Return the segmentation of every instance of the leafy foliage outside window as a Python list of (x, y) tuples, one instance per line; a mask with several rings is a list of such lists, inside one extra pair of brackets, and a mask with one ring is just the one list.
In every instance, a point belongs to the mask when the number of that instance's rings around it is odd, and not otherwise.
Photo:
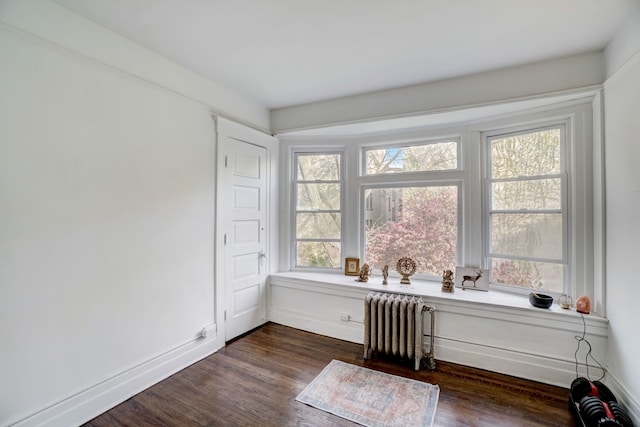
[(492, 137), (488, 139), (489, 167), (488, 193), (489, 209), (489, 257), (491, 264), (491, 281), (495, 283), (561, 293), (564, 286), (565, 240), (563, 200), (563, 190), (562, 146), (563, 130), (560, 126), (546, 129)]
[(341, 249), (342, 221), (341, 202), (342, 182), (341, 161), (342, 157), (340, 153), (297, 153), (295, 159), (295, 168), (296, 172), (294, 187), (296, 204), (295, 219), (295, 258), (297, 267), (341, 268)]
[[(366, 175), (377, 175), (380, 184), (372, 184), (364, 193), (364, 213), (365, 261), (375, 268), (381, 269), (386, 264), (394, 271), (397, 259), (408, 256), (417, 263), (417, 275), (439, 277), (444, 269), (452, 269), (456, 266), (458, 237), (458, 197), (459, 187), (455, 185), (440, 185), (430, 182), (430, 172), (449, 173), (458, 169), (458, 141), (439, 141), (410, 145), (363, 149)], [(411, 183), (406, 183), (400, 174), (413, 173)]]
[(368, 149), (364, 151), (364, 155), (367, 175), (428, 171), (449, 170), (457, 168), (457, 142), (453, 141), (440, 142), (399, 147), (382, 148)]
[(365, 258), (371, 266), (380, 269), (386, 264), (393, 270), (398, 259), (407, 256), (411, 257), (417, 264), (417, 274), (440, 276), (445, 269), (453, 269), (456, 264), (456, 257), (458, 226), (457, 214), (458, 186), (430, 186), (423, 187), (383, 188), (366, 190), (365, 197), (373, 200), (372, 209), (364, 213), (371, 222), (365, 228)]

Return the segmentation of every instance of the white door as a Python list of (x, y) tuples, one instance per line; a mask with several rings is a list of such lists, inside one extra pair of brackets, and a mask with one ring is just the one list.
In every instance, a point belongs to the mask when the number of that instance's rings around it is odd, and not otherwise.
[(219, 186), (220, 194), (218, 211), (222, 216), (222, 247), (223, 255), (219, 258), (222, 262), (220, 276), (224, 283), (224, 305), (225, 337), (227, 341), (252, 329), (266, 322), (266, 283), (268, 274), (267, 261), (267, 148), (224, 134), (219, 134)]

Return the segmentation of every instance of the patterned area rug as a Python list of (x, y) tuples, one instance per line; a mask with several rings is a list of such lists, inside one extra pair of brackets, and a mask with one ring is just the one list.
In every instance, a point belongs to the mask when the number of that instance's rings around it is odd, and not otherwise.
[(366, 426), (432, 426), (439, 394), (439, 386), (367, 369), (333, 359), (314, 380), (297, 396), (296, 400), (330, 413)]

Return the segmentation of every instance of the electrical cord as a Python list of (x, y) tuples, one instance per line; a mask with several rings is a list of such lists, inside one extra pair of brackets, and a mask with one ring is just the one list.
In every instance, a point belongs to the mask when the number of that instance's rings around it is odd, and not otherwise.
[(589, 357), (596, 364), (602, 372), (602, 374), (596, 381), (602, 380), (605, 376), (606, 372), (603, 366), (593, 357), (592, 352), (592, 347), (590, 343), (586, 338), (586, 322), (584, 316), (584, 314), (580, 313), (582, 318), (583, 326), (583, 331), (581, 336), (577, 335), (574, 338), (578, 341), (577, 348), (574, 354), (576, 374), (576, 378), (580, 377), (579, 376), (578, 369), (579, 364), (578, 361), (578, 353), (580, 349), (582, 341), (584, 342), (588, 348), (588, 350), (585, 356), (586, 378), (590, 380), (589, 369)]

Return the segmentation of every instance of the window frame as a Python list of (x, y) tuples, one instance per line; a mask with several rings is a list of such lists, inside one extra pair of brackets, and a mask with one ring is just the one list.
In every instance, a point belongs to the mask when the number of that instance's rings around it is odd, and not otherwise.
[[(291, 237), (290, 256), (290, 265), (294, 270), (305, 271), (342, 271), (344, 267), (344, 252), (345, 218), (344, 206), (345, 200), (345, 150), (334, 147), (328, 150), (321, 147), (315, 147), (303, 148), (299, 147), (291, 150), (291, 190), (290, 233)], [(312, 211), (304, 210), (298, 211), (298, 195), (297, 186), (300, 182), (298, 179), (298, 157), (301, 155), (333, 155), (331, 154), (340, 155), (340, 179), (336, 180), (320, 181), (324, 182), (338, 183), (341, 191), (340, 198), (340, 210), (316, 210)], [(317, 213), (328, 212), (339, 212), (341, 216), (340, 235), (340, 239), (297, 239), (297, 214), (300, 212), (313, 212)], [(334, 268), (326, 267), (321, 267), (301, 266), (297, 265), (297, 242), (338, 242), (340, 245), (340, 265)], [(303, 180), (303, 182), (309, 183), (318, 182), (317, 180)]]
[[(483, 159), (482, 168), (488, 167), (484, 162), (486, 146), (483, 142), (482, 135), (495, 133), (505, 129), (518, 130), (541, 128), (551, 124), (565, 123), (566, 139), (564, 150), (566, 173), (567, 206), (566, 210), (569, 224), (566, 228), (567, 237), (568, 265), (566, 271), (565, 292), (575, 299), (583, 294), (592, 298), (592, 308), (594, 312), (605, 315), (604, 303), (605, 293), (603, 272), (604, 268), (602, 222), (603, 218), (602, 169), (602, 137), (598, 131), (602, 100), (600, 94), (593, 95), (560, 105), (542, 108), (529, 112), (518, 113), (486, 121), (477, 126), (477, 139), (483, 151), (480, 155)], [(490, 290), (515, 294), (527, 294), (531, 291), (491, 283)], [(483, 217), (482, 243), (487, 242), (488, 237)], [(487, 268), (486, 249), (482, 247), (483, 265)], [(482, 213), (486, 210), (485, 192), (483, 190), (482, 205)], [(486, 176), (483, 170), (482, 175), (483, 182)]]
[[(491, 176), (491, 141), (496, 138), (506, 137), (553, 129), (560, 129), (560, 172), (556, 174), (545, 175), (544, 178), (556, 177), (560, 179), (561, 205), (559, 212), (562, 216), (562, 258), (561, 263), (534, 257), (513, 257), (513, 259), (532, 260), (540, 262), (546, 262), (563, 265), (563, 290), (559, 292), (543, 289), (541, 293), (549, 294), (557, 298), (563, 293), (571, 293), (571, 274), (569, 261), (571, 258), (570, 231), (572, 227), (572, 220), (569, 205), (571, 194), (569, 183), (570, 179), (570, 152), (569, 147), (572, 135), (570, 129), (571, 119), (567, 117), (562, 119), (493, 129), (482, 133), (482, 149), (483, 165), (482, 178), (483, 184), (482, 188), (483, 208), (482, 212), (483, 222), (483, 246), (484, 262), (483, 268), (489, 270), (491, 279), (491, 264), (492, 255), (501, 258), (499, 254), (492, 254), (491, 247), (491, 229), (492, 211), (491, 206), (492, 190), (491, 186), (495, 182), (507, 182), (502, 179), (493, 180)], [(523, 294), (529, 294), (533, 289), (504, 284), (489, 282), (492, 289), (510, 293)], [(532, 179), (527, 177), (518, 177), (508, 181), (524, 181)], [(535, 209), (527, 213), (539, 213)], [(505, 212), (510, 210), (497, 210)]]
[[(439, 187), (457, 187), (457, 211), (456, 218), (457, 222), (456, 257), (457, 264), (459, 261), (462, 244), (463, 226), (462, 228), (463, 220), (462, 199), (464, 182), (460, 179), (451, 178), (450, 180), (441, 180), (443, 179), (425, 181), (411, 180), (389, 180), (383, 183), (362, 183), (359, 187), (359, 197), (361, 209), (359, 210), (360, 238), (360, 255), (364, 257), (366, 248), (365, 215), (366, 207), (364, 204), (365, 190), (391, 188)], [(440, 280), (441, 276), (433, 276), (417, 273), (413, 277), (417, 279), (428, 280)], [(401, 277), (395, 270), (395, 265), (390, 265), (389, 275), (392, 277)], [(389, 174), (392, 175), (401, 175), (399, 174)], [(417, 176), (413, 178), (419, 179)]]
[[(373, 143), (360, 144), (359, 149), (360, 166), (359, 173), (359, 177), (386, 177), (392, 175), (397, 175), (404, 176), (408, 174), (415, 174), (460, 171), (462, 162), (460, 156), (461, 152), (459, 135), (455, 137), (419, 138), (413, 138), (400, 140), (394, 142), (393, 138), (388, 141)], [(437, 145), (441, 143), (456, 143), (456, 168), (418, 171), (413, 171), (371, 174), (367, 173), (367, 152), (372, 151), (391, 148), (398, 149), (421, 146)]]

